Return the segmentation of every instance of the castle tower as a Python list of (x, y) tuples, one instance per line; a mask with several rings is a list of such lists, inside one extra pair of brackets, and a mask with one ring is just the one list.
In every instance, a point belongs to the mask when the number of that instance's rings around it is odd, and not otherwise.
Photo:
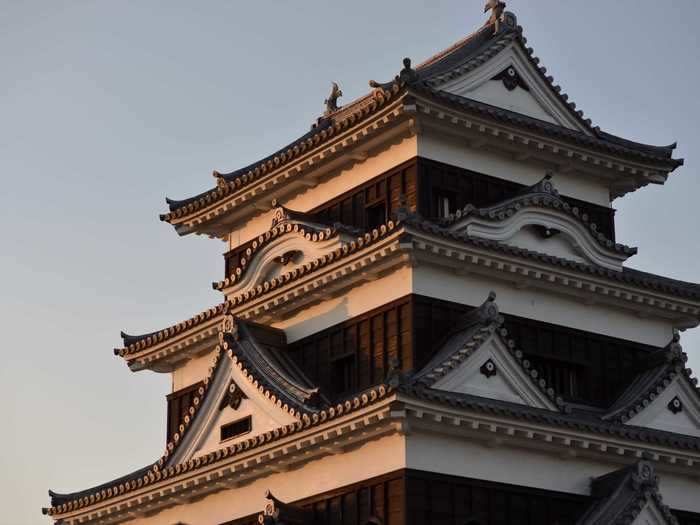
[(213, 284), (223, 302), (176, 325), (143, 336), (123, 335), (123, 347), (115, 351), (131, 370), (171, 374), (173, 390), (168, 396), (167, 444), (161, 457), (138, 471), (93, 488), (69, 494), (52, 493), (47, 515), (60, 524), (210, 525), (295, 524), (335, 525), (514, 524), (700, 524), (700, 396), (679, 341), (679, 331), (697, 326), (700, 319), (700, 286), (634, 270), (627, 262), (638, 251), (616, 240), (613, 200), (650, 184), (662, 184), (683, 161), (673, 158), (674, 146), (649, 146), (606, 133), (588, 120), (541, 66), (516, 19), (500, 2), (489, 2), (492, 18), (474, 33), (417, 66), (406, 58), (393, 81), (374, 82), (366, 95), (342, 106), (340, 87), (334, 85), (325, 110), (308, 133), (268, 157), (231, 173), (215, 173), (216, 186), (199, 195), (170, 204), (162, 219), (182, 235), (203, 234), (227, 242), (222, 280)]

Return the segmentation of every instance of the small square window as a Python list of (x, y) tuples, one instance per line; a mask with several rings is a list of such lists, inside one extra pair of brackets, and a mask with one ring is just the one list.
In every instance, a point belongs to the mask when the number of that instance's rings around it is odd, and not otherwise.
[(252, 420), (251, 415), (247, 417), (221, 426), (220, 431), (221, 441), (228, 440), (240, 436), (249, 432), (252, 430)]

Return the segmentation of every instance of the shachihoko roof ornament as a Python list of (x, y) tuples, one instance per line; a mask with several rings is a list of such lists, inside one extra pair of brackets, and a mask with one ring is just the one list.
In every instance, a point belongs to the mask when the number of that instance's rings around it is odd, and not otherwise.
[[(455, 110), (509, 125), (578, 147), (582, 146), (605, 154), (618, 156), (628, 162), (646, 163), (650, 172), (657, 170), (663, 177), (683, 164), (683, 160), (672, 158), (676, 143), (666, 146), (653, 146), (629, 140), (606, 133), (592, 123), (547, 72), (528, 43), (514, 14), (504, 10), (505, 2), (488, 2), (487, 8), (493, 3), (492, 16), (484, 26), (452, 46), (414, 67), (409, 59), (404, 59), (404, 68), (393, 80), (385, 83), (369, 81), (374, 91), (338, 109), (331, 118), (321, 117), (314, 128), (268, 157), (229, 173), (217, 174), (217, 186), (198, 195), (182, 200), (167, 199), (169, 211), (161, 216), (161, 220), (172, 223), (181, 235), (205, 231), (204, 223), (185, 224), (190, 216), (208, 211), (207, 222), (231, 209), (220, 205), (220, 201), (232, 198), (233, 194), (293, 162), (338, 136), (343, 131), (354, 127), (370, 118), (389, 104), (406, 97), (417, 95), (435, 103), (443, 104)], [(488, 63), (511, 45), (518, 47), (551, 96), (562, 108), (562, 112), (576, 129), (571, 129), (504, 108), (495, 107), (480, 101), (447, 92), (442, 89), (445, 84)], [(636, 186), (630, 191), (624, 184), (612, 192), (617, 197), (642, 186)]]
[(339, 110), (338, 102), (339, 98), (343, 96), (343, 93), (340, 89), (338, 83), (333, 82), (331, 92), (329, 96), (325, 101), (326, 109), (324, 115), (326, 117)]
[(498, 33), (500, 30), (500, 25), (503, 20), (506, 6), (505, 2), (497, 0), (488, 0), (485, 5), (484, 9), (484, 13), (491, 11), (490, 17), (487, 23), (489, 25), (493, 24), (495, 27), (495, 33)]

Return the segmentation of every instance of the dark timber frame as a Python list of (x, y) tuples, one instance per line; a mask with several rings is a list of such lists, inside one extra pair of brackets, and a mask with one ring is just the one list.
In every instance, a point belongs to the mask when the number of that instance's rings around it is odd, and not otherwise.
[[(410, 295), (290, 344), (288, 350), (293, 360), (331, 397), (340, 397), (348, 392), (364, 389), (385, 379), (393, 359), (397, 359), (402, 371), (418, 370), (426, 364), (460, 318), (474, 307), (419, 295)], [(646, 357), (660, 348), (510, 315), (504, 314), (506, 328), (538, 372), (567, 402), (607, 408), (631, 382), (644, 365)], [(472, 298), (476, 306), (481, 298)]]
[[(323, 224), (338, 223), (365, 231), (384, 223), (403, 206), (410, 212), (417, 212), (425, 218), (443, 218), (445, 209), (442, 204), (447, 202), (447, 210), (451, 213), (469, 204), (479, 207), (489, 206), (515, 196), (528, 186), (420, 157), (415, 157), (315, 208), (306, 214)], [(615, 240), (614, 209), (571, 198), (565, 197), (567, 203), (577, 207), (589, 216), (590, 222), (596, 224), (598, 230), (611, 240)], [(224, 254), (225, 264), (225, 276), (229, 276), (239, 266), (241, 257), (254, 241), (253, 239)]]
[[(593, 501), (591, 497), (458, 477), (408, 469), (364, 481), (293, 503), (295, 507), (313, 510), (318, 525), (366, 525), (370, 517), (378, 518), (383, 525), (574, 525)], [(681, 525), (700, 525), (700, 515), (673, 511)], [(258, 514), (227, 522), (220, 525), (256, 525)]]

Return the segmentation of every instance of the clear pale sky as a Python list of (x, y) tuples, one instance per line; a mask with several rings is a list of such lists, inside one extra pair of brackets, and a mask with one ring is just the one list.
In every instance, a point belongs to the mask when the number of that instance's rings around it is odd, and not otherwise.
[[(483, 24), (483, 0), (320, 1), (164, 1), (114, 2), (0, 0), (0, 156), (2, 239), (0, 243), (0, 323), (3, 337), (0, 388), (4, 402), (0, 436), (0, 496), (3, 524), (20, 525), (46, 522), (39, 509), (48, 503), (47, 488), (69, 492), (104, 482), (158, 459), (164, 447), (167, 376), (144, 372), (133, 375), (113, 352), (122, 329), (132, 333), (150, 332), (181, 320), (221, 301), (209, 284), (222, 277), (224, 243), (203, 238), (180, 238), (156, 216), (165, 209), (164, 196), (186, 197), (212, 186), (211, 170), (229, 171), (255, 161), (306, 131), (320, 113), (332, 80), (340, 83), (348, 101), (366, 92), (368, 79), (383, 81), (399, 72), (404, 55), (417, 63)], [(686, 164), (662, 187), (649, 187), (616, 202), (620, 241), (641, 248), (629, 266), (692, 281), (700, 281), (698, 227), (700, 223), (699, 50), (700, 3), (693, 0), (633, 0), (611, 1), (510, 0), (529, 41), (549, 71), (593, 121), (607, 131), (647, 143), (667, 144), (677, 140)], [(700, 368), (700, 330), (684, 334), (683, 345)]]

